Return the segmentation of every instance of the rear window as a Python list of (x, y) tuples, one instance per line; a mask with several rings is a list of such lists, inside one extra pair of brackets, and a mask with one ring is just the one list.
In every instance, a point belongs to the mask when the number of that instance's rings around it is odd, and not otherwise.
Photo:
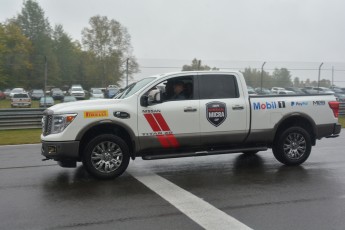
[(200, 99), (212, 99), (233, 98), (238, 98), (239, 94), (238, 90), (237, 83), (235, 76), (229, 75), (200, 75), (199, 77), (198, 75), (199, 83), (199, 95)]
[(28, 98), (30, 97), (26, 94), (14, 94), (13, 98)]

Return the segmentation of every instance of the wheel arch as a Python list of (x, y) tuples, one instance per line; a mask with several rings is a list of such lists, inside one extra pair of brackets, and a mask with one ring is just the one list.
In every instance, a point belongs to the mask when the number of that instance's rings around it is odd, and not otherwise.
[(128, 126), (111, 120), (103, 120), (93, 123), (92, 123), (82, 129), (77, 135), (76, 139), (80, 141), (79, 150), (79, 158), (81, 159), (83, 153), (86, 147), (88, 142), (95, 137), (101, 134), (113, 134), (119, 137), (125, 141), (128, 146), (131, 157), (134, 161), (136, 154), (138, 148), (135, 134)]
[(316, 142), (316, 136), (317, 132), (316, 125), (315, 121), (308, 115), (303, 113), (298, 113), (294, 112), (296, 113), (292, 113), (285, 116), (275, 125), (274, 130), (274, 142), (276, 141), (280, 133), (284, 130), (290, 127), (294, 126), (298, 126), (303, 128), (310, 134), (312, 145), (314, 146)]

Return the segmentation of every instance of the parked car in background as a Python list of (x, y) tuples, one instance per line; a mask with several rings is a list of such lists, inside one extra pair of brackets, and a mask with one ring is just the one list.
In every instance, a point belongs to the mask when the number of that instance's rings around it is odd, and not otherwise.
[(23, 92), (25, 93), (19, 93), (13, 94), (13, 96), (11, 98), (11, 106), (12, 108), (19, 107), (31, 107), (31, 99), (29, 95), (30, 94)]
[(70, 94), (68, 95), (73, 96), (77, 99), (85, 99), (85, 93), (81, 85), (74, 85), (70, 88), (69, 93)]
[(254, 89), (249, 89), (248, 87), (248, 94), (251, 95), (257, 95), (257, 94)]
[(335, 87), (330, 89), (333, 91), (333, 92), (342, 94), (345, 93), (341, 88)]
[(55, 103), (54, 104), (54, 100), (51, 96), (47, 96), (45, 97), (41, 97), (39, 103), (39, 107), (49, 107), (54, 105)]
[(328, 88), (324, 87), (313, 87), (313, 90), (316, 90), (318, 94), (319, 93), (325, 93), (330, 94), (328, 93), (334, 94), (335, 92)]
[(345, 94), (343, 93), (335, 93), (334, 96), (336, 97), (337, 101), (342, 102), (342, 103), (345, 102)]
[(90, 89), (90, 97), (95, 98), (104, 98), (104, 94), (102, 90), (98, 88), (94, 88)]
[(34, 89), (33, 91), (32, 89), (31, 98), (33, 100), (38, 100), (42, 97), (44, 97), (44, 91), (41, 89)]
[(287, 90), (279, 90), (278, 89), (277, 94), (282, 95), (292, 95), (297, 94), (293, 91)]
[(287, 87), (284, 89), (295, 92), (297, 94), (305, 94), (305, 92), (303, 92), (300, 88), (294, 87)]
[(73, 96), (64, 96), (64, 99), (63, 97), (62, 102), (73, 102), (78, 100)]
[(0, 100), (5, 99), (6, 99), (6, 97), (5, 93), (0, 90)]
[(272, 87), (271, 89), (271, 93), (274, 94), (278, 94), (278, 90), (279, 91), (285, 90), (285, 88), (279, 87)]
[(6, 89), (5, 88), (4, 93), (6, 96), (7, 97), (9, 97), (11, 92), (11, 89)]
[(259, 88), (255, 88), (255, 92), (259, 95), (268, 95), (272, 94), (271, 91), (266, 88), (262, 88), (258, 87)]
[(9, 95), (11, 98), (12, 98), (14, 94), (26, 93), (26, 91), (22, 88), (15, 88), (13, 89), (12, 89)]
[(120, 89), (118, 88), (108, 88), (106, 91), (106, 98), (112, 98), (118, 93)]
[(59, 88), (53, 88), (51, 91), (51, 95), (54, 100), (62, 100), (64, 98), (64, 94), (62, 90)]
[(318, 94), (318, 91), (315, 90), (311, 88), (302, 88), (301, 90), (306, 94)]

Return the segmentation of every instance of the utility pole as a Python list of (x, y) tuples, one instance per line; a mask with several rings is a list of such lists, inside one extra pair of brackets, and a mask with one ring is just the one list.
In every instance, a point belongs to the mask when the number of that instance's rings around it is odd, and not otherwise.
[(129, 58), (127, 58), (126, 61), (126, 88), (128, 85), (128, 73), (129, 65), (128, 67), (129, 62)]
[[(322, 62), (319, 67), (318, 76), (318, 89), (320, 86), (320, 78), (321, 72), (321, 68), (323, 64), (323, 62)], [(320, 93), (320, 90), (318, 90), (318, 93)]]
[(265, 61), (262, 65), (261, 72), (261, 89), (260, 90), (262, 94), (263, 79), (263, 70), (264, 66), (266, 63)]
[(44, 108), (46, 108), (46, 98), (47, 82), (47, 58), (45, 55), (45, 68), (44, 83)]
[(334, 66), (332, 66), (332, 86), (334, 86)]

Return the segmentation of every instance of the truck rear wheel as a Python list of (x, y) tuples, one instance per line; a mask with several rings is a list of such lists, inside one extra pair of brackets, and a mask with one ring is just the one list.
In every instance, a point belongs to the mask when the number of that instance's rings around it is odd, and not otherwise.
[(104, 134), (98, 136), (91, 140), (87, 146), (83, 155), (83, 164), (87, 171), (92, 175), (100, 179), (110, 179), (115, 178), (119, 176), (125, 171), (128, 166), (130, 158), (129, 153), (129, 149), (126, 143), (120, 138), (114, 135), (110, 134)]
[(306, 161), (310, 154), (312, 145), (311, 140), (310, 134), (306, 130), (301, 127), (291, 127), (277, 134), (279, 135), (274, 144), (272, 149), (274, 155), (277, 160), (286, 165), (299, 165)]

